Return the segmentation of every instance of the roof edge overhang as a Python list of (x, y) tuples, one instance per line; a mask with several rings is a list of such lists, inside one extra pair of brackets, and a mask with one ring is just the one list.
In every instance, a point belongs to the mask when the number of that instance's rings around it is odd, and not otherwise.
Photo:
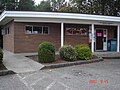
[(120, 17), (108, 16), (97, 15), (81, 14), (65, 13), (49, 12), (38, 12), (22, 11), (4, 11), (0, 16), (0, 25), (2, 25), (14, 19), (14, 20), (20, 22), (18, 21), (22, 22), (22, 19), (24, 23), (26, 19), (26, 22), (32, 20), (30, 21), (34, 20), (34, 23), (36, 19), (36, 22), (41, 21), (42, 18), (42, 20), (44, 19), (47, 23), (47, 18), (49, 22), (51, 21), (52, 23), (53, 19), (55, 23), (55, 21), (57, 22), (61, 22), (70, 21), (71, 23), (72, 19), (75, 23), (75, 21), (79, 23), (79, 21), (88, 22), (88, 21), (101, 23), (102, 24), (116, 24), (120, 25)]

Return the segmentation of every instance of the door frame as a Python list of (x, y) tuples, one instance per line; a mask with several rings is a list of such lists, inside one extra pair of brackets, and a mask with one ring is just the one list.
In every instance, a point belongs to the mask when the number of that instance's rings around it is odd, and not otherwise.
[[(95, 51), (107, 51), (107, 46), (108, 40), (107, 42), (108, 38), (108, 29), (102, 28), (96, 28), (95, 31)], [(96, 47), (97, 47), (96, 44), (96, 39), (97, 41), (96, 36), (96, 31), (99, 30), (106, 30), (106, 50), (104, 50), (104, 41), (103, 44), (103, 50), (97, 50)]]

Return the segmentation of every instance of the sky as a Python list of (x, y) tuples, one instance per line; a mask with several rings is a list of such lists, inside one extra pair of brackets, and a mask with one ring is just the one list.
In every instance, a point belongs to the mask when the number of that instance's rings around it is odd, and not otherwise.
[(35, 0), (35, 3), (37, 4), (41, 3), (39, 2), (44, 0), (42, 0)]
[[(42, 1), (44, 0), (34, 0), (36, 4), (38, 4)], [(68, 0), (67, 0), (65, 1), (70, 1)]]

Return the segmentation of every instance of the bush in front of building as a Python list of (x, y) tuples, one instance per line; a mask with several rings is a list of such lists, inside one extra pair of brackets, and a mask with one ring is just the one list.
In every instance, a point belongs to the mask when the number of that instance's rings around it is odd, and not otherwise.
[(55, 61), (55, 48), (53, 44), (49, 42), (44, 42), (40, 44), (38, 48), (38, 58), (39, 62), (44, 63), (49, 63)]
[(75, 46), (75, 50), (77, 53), (77, 59), (80, 60), (88, 60), (92, 59), (92, 53), (89, 46), (85, 44), (81, 44), (83, 45), (79, 45)]
[(74, 48), (73, 47), (69, 45), (68, 47), (67, 45), (62, 47), (61, 47), (59, 52), (61, 59), (68, 61), (73, 61), (77, 60), (77, 53), (76, 53)]
[(0, 65), (2, 63), (3, 59), (3, 52), (1, 48), (0, 49)]

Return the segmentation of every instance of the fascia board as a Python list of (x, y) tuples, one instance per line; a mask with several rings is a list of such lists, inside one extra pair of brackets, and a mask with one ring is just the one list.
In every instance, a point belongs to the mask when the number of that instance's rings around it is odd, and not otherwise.
[(22, 17), (27, 18), (25, 17), (34, 18), (49, 18), (64, 19), (69, 19), (84, 20), (99, 21), (104, 21), (108, 22), (106, 21), (111, 22), (119, 22), (120, 24), (120, 17), (107, 16), (95, 15), (80, 14), (75, 14), (67, 13), (63, 13), (49, 12), (31, 12), (17, 11), (4, 11), (0, 17), (0, 21), (6, 17), (10, 17), (15, 18), (15, 17), (24, 18)]

